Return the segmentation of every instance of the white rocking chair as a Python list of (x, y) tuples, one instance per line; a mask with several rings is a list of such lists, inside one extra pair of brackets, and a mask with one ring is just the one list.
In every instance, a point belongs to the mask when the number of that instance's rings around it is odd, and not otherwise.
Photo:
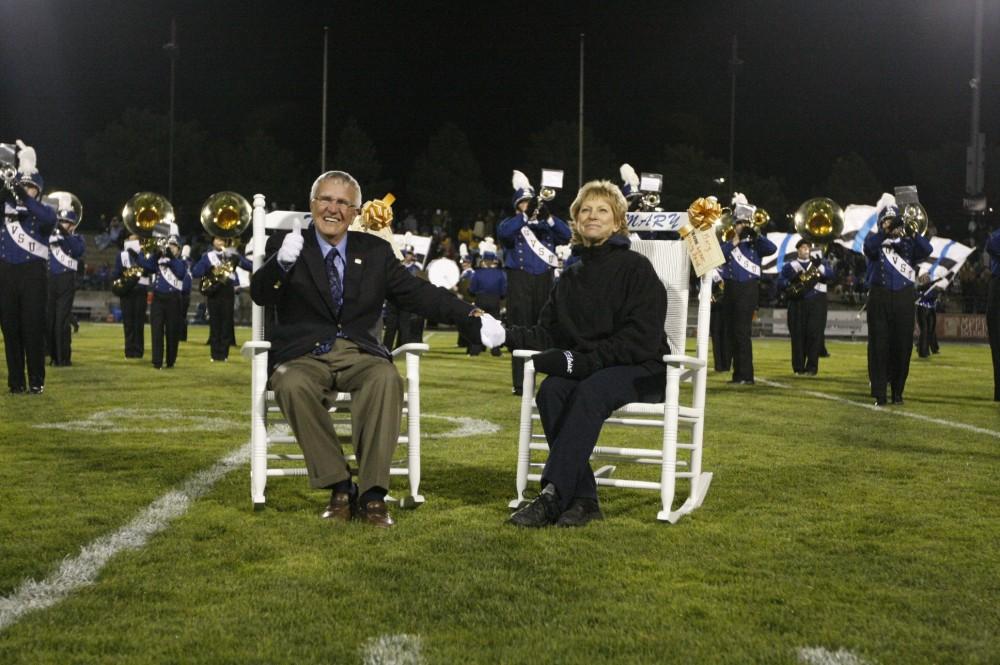
[[(242, 346), (242, 354), (252, 361), (251, 392), (251, 499), (256, 510), (264, 507), (267, 481), (269, 477), (306, 476), (307, 470), (301, 464), (303, 457), (274, 398), (274, 392), (268, 389), (268, 354), (271, 344), (265, 337), (265, 308), (253, 303), (252, 312), (252, 338)], [(407, 493), (398, 497), (390, 496), (386, 499), (398, 501), (401, 507), (416, 507), (426, 500), (418, 492), (421, 480), (419, 366), (420, 356), (430, 348), (422, 343), (410, 343), (393, 350), (393, 357), (405, 356), (405, 383), (403, 415), (407, 425), (401, 432), (398, 442), (406, 447), (405, 459), (395, 460), (390, 470), (391, 476), (406, 476), (408, 483)], [(254, 271), (264, 262), (267, 232), (282, 229), (291, 229), (294, 220), (303, 220), (306, 213), (283, 211), (265, 212), (265, 196), (257, 194), (253, 203), (253, 238), (252, 243)], [(349, 444), (350, 411), (351, 393), (342, 392), (337, 394), (330, 411), (342, 443)], [(283, 445), (289, 452), (278, 452), (278, 445)], [(294, 444), (296, 448), (289, 448), (286, 444)], [(275, 428), (282, 423), (284, 428)]]
[[(650, 260), (668, 292), (668, 309), (665, 328), (672, 353), (662, 358), (666, 364), (666, 396), (662, 403), (630, 403), (615, 411), (605, 424), (661, 428), (662, 444), (657, 448), (596, 446), (593, 458), (609, 457), (641, 464), (660, 466), (660, 481), (613, 477), (617, 469), (614, 465), (603, 466), (595, 471), (597, 485), (604, 486), (656, 490), (660, 491), (661, 507), (656, 519), (673, 523), (702, 505), (712, 479), (712, 473), (702, 471), (702, 460), (711, 293), (710, 272), (701, 277), (698, 296), (695, 356), (684, 354), (687, 328), (690, 261), (683, 242), (674, 240), (635, 240), (630, 247)], [(539, 417), (535, 402), (536, 376), (531, 357), (538, 351), (516, 350), (513, 355), (525, 358), (516, 476), (516, 497), (508, 504), (515, 509), (527, 501), (524, 495), (528, 481), (539, 481), (542, 474), (530, 472), (531, 467), (539, 469), (545, 464), (531, 461), (532, 451), (549, 451), (543, 433), (533, 431)], [(673, 510), (677, 480), (689, 480), (688, 491), (682, 505)], [(679, 443), (678, 432), (682, 423), (690, 434), (689, 440)], [(681, 383), (691, 384), (684, 389), (685, 403), (681, 403)]]

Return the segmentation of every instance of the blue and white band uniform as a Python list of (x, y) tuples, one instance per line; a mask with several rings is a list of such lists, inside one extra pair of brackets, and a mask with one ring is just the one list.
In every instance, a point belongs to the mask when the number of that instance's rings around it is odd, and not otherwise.
[(889, 238), (881, 232), (869, 234), (865, 241), (865, 255), (869, 260), (867, 277), (869, 288), (878, 286), (886, 288), (891, 291), (897, 291), (913, 286), (916, 280), (916, 271), (914, 266), (932, 253), (932, 246), (926, 238), (918, 235), (911, 238)]
[[(121, 274), (125, 270), (131, 268), (135, 264), (142, 268), (142, 263), (138, 261), (133, 262), (133, 253), (126, 249), (119, 252), (117, 259), (118, 261), (118, 270), (116, 270), (116, 274)], [(138, 284), (144, 286), (149, 286), (150, 282), (149, 276), (144, 275), (139, 278)]]
[[(827, 284), (834, 276), (834, 272), (830, 265), (824, 260), (819, 267), (819, 280), (813, 283), (811, 287), (802, 294), (802, 298), (807, 300), (827, 293), (828, 289)], [(786, 263), (782, 270), (781, 278), (785, 285), (791, 284), (797, 276), (809, 269), (812, 264), (812, 259), (801, 260), (796, 259)]]
[(497, 237), (505, 248), (504, 257), (504, 268), (522, 270), (530, 274), (544, 274), (558, 265), (558, 259), (554, 252), (554, 247), (569, 243), (571, 235), (570, 229), (566, 222), (552, 214), (546, 219), (533, 224), (529, 223), (524, 213), (519, 213), (502, 221), (497, 231)]
[(0, 235), (0, 261), (13, 265), (48, 260), (48, 239), (56, 223), (56, 211), (51, 207), (33, 199), (26, 199), (25, 205), (14, 207), (6, 203), (3, 231)]
[(184, 259), (163, 257), (158, 260), (148, 259), (141, 257), (137, 260), (148, 271), (152, 273), (153, 280), (153, 292), (157, 294), (181, 294), (184, 287), (184, 278), (187, 273), (187, 267)]
[(49, 247), (50, 255), (50, 274), (59, 275), (68, 272), (76, 272), (79, 266), (78, 259), (83, 256), (85, 249), (85, 241), (82, 235), (66, 235), (53, 233), (50, 237)]
[(778, 249), (775, 244), (762, 235), (755, 240), (745, 240), (734, 246), (731, 241), (722, 243), (722, 248), (730, 273), (727, 279), (741, 283), (753, 280), (760, 280), (760, 271), (761, 257), (775, 253)]

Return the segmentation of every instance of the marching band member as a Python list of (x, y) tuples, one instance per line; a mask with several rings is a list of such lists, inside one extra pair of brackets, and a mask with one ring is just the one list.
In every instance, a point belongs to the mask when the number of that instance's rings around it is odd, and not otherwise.
[(239, 284), (236, 267), (252, 272), (252, 262), (240, 254), (236, 248), (228, 245), (226, 238), (214, 237), (212, 241), (212, 249), (204, 253), (190, 271), (193, 277), (209, 281), (202, 291), (206, 297), (209, 319), (209, 342), (212, 362), (227, 362), (231, 342), (235, 338), (234, 323), (235, 289)]
[[(512, 179), (515, 214), (501, 222), (497, 230), (498, 239), (505, 249), (504, 260), (508, 283), (507, 320), (510, 325), (528, 326), (536, 323), (541, 310), (549, 295), (553, 281), (553, 270), (560, 265), (553, 249), (570, 241), (571, 230), (564, 221), (550, 213), (544, 203), (537, 201), (534, 191), (524, 173), (514, 170)], [(521, 395), (523, 379), (523, 359), (512, 358), (512, 393)]]
[(179, 242), (176, 236), (169, 236), (165, 252), (151, 257), (139, 256), (139, 262), (153, 277), (153, 297), (150, 309), (150, 318), (152, 353), (152, 365), (157, 369), (164, 367), (164, 337), (166, 354), (165, 363), (166, 368), (172, 368), (176, 361), (181, 330), (182, 320), (185, 314), (182, 310), (182, 295), (187, 267), (185, 261), (180, 258)]
[(188, 313), (190, 306), (192, 287), (191, 265), (190, 254), (191, 249), (189, 244), (185, 244), (180, 251), (180, 258), (184, 261), (186, 269), (185, 275), (182, 282), (183, 286), (181, 294), (181, 322), (179, 340), (183, 342), (188, 341)]
[(710, 326), (710, 335), (712, 343), (714, 370), (718, 372), (727, 372), (731, 370), (732, 364), (732, 354), (729, 335), (730, 324), (727, 318), (724, 303), (725, 292), (724, 288), (725, 280), (729, 274), (727, 265), (724, 264), (712, 270), (712, 286)]
[[(424, 319), (420, 315), (400, 308), (392, 302), (387, 302), (385, 307), (383, 343), (388, 349), (393, 349), (408, 343), (419, 342), (423, 341)], [(400, 250), (402, 257), (402, 267), (411, 275), (421, 278), (422, 271), (420, 265), (416, 263), (414, 246), (404, 241), (404, 245)]]
[(986, 251), (990, 257), (990, 264), (991, 278), (989, 284), (988, 299), (986, 316), (988, 336), (992, 359), (994, 382), (994, 401), (1000, 401), (1000, 228), (991, 233), (986, 244)]
[[(474, 298), (476, 306), (498, 319), (500, 315), (501, 300), (507, 295), (507, 276), (499, 267), (496, 252), (497, 248), (492, 238), (487, 237), (480, 244), (481, 257), (479, 266), (473, 273), (469, 287), (469, 292)], [(469, 355), (475, 356), (482, 352), (483, 347), (479, 340), (470, 342)], [(491, 349), (492, 356), (501, 356), (501, 350), (498, 346)]]
[(920, 286), (918, 290), (919, 294), (916, 303), (916, 312), (917, 324), (919, 332), (917, 348), (919, 357), (924, 358), (929, 357), (931, 353), (935, 354), (939, 353), (939, 346), (936, 334), (936, 312), (937, 302), (942, 290), (937, 283), (938, 280), (931, 280), (928, 274), (924, 274), (919, 277)]
[[(44, 182), (36, 166), (37, 161), (35, 149), (18, 140), (18, 170), (13, 180), (3, 182), (4, 224), (0, 228), (0, 285), (0, 326), (4, 337), (9, 389), (11, 393), (43, 393), (45, 377), (45, 345), (48, 239), (57, 222), (56, 210), (39, 201)], [(27, 384), (24, 378), (27, 365)]]
[(56, 366), (71, 366), (72, 310), (76, 287), (76, 277), (79, 265), (79, 260), (85, 253), (85, 239), (75, 232), (78, 221), (77, 213), (72, 209), (68, 195), (60, 203), (57, 215), (58, 223), (49, 238), (49, 277), (47, 307), (47, 324), (50, 364)]
[[(121, 250), (116, 257), (116, 263), (112, 274), (113, 290), (120, 299), (124, 340), (124, 358), (142, 358), (144, 354), (144, 334), (148, 293), (150, 278), (144, 274), (142, 264), (139, 260), (140, 254), (140, 243), (138, 235), (132, 234), (124, 239)], [(137, 276), (129, 279), (127, 274), (131, 271), (139, 272)]]
[(868, 261), (867, 274), (869, 293), (867, 304), (868, 348), (868, 364), (871, 393), (876, 406), (886, 405), (886, 387), (891, 387), (892, 404), (902, 404), (913, 342), (916, 265), (932, 253), (930, 241), (920, 235), (908, 236), (894, 197), (884, 193), (877, 206), (877, 228), (865, 238), (864, 253)]
[(725, 282), (724, 306), (726, 319), (730, 325), (729, 336), (733, 362), (733, 374), (730, 384), (754, 385), (754, 374), (751, 337), (753, 315), (758, 306), (761, 257), (776, 253), (777, 246), (755, 230), (752, 221), (756, 206), (749, 205), (744, 194), (736, 193), (733, 202), (733, 241), (722, 242), (722, 249), (729, 274)]
[(816, 375), (827, 314), (827, 283), (834, 278), (832, 267), (818, 256), (811, 256), (812, 245), (808, 240), (801, 239), (796, 243), (797, 259), (784, 263), (778, 284), (788, 292), (788, 326), (791, 339), (791, 360), (795, 375)]

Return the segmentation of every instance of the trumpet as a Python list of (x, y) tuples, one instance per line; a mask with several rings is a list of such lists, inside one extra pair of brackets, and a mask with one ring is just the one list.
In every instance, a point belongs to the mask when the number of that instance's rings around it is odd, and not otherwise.
[(769, 214), (764, 209), (757, 209), (749, 220), (736, 220), (733, 215), (732, 208), (723, 208), (722, 214), (714, 225), (716, 235), (720, 242), (734, 242), (739, 240), (735, 236), (735, 227), (737, 223), (742, 223), (749, 227), (752, 232), (759, 235), (770, 220)]
[(16, 154), (18, 150), (14, 144), (0, 143), (0, 178), (8, 185), (13, 184), (16, 178), (17, 172)]
[[(246, 198), (236, 192), (223, 191), (211, 195), (202, 206), (200, 213), (200, 222), (207, 233), (214, 237), (225, 239), (227, 247), (231, 247), (236, 238), (243, 234), (252, 221), (252, 207)], [(234, 256), (213, 266), (211, 271), (202, 278), (199, 284), (199, 291), (206, 296), (213, 294), (230, 281), (239, 261), (238, 257)]]
[(550, 187), (541, 187), (538, 195), (529, 202), (526, 212), (530, 221), (544, 220), (549, 217), (549, 211), (545, 204), (554, 199), (557, 193), (557, 189)]

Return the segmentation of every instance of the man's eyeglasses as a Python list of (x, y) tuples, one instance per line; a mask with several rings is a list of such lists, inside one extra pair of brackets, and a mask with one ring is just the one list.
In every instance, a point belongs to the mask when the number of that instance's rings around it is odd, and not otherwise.
[(313, 201), (315, 201), (323, 206), (330, 208), (335, 207), (343, 209), (348, 209), (356, 207), (349, 201), (343, 199), (335, 198), (328, 196), (313, 197)]

